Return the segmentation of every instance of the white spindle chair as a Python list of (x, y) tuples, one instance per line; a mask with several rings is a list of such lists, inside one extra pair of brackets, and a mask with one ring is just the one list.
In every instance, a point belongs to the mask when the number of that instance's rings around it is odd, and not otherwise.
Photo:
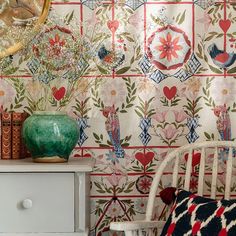
[[(226, 168), (225, 187), (224, 198), (228, 200), (230, 197), (230, 192), (232, 175), (233, 159), (233, 150), (236, 149), (236, 142), (232, 141), (207, 141), (205, 142), (190, 144), (180, 147), (176, 149), (166, 156), (166, 157), (158, 167), (151, 186), (147, 204), (146, 214), (144, 220), (133, 221), (127, 222), (113, 222), (109, 225), (111, 230), (120, 231), (124, 231), (127, 236), (142, 236), (153, 235), (153, 232), (158, 232), (157, 235), (160, 235), (161, 230), (165, 223), (165, 221), (153, 221), (152, 219), (154, 204), (158, 188), (163, 172), (170, 162), (174, 162), (173, 172), (172, 177), (172, 187), (177, 187), (178, 173), (179, 172), (180, 158), (182, 158), (184, 154), (188, 153), (188, 157), (186, 165), (185, 177), (184, 181), (184, 185), (183, 189), (189, 191), (190, 185), (190, 181), (192, 169), (192, 154), (196, 151), (201, 153), (200, 163), (199, 167), (198, 188), (197, 194), (203, 197), (204, 182), (205, 168), (207, 155), (205, 154), (210, 151), (214, 153), (212, 167), (212, 175), (211, 192), (210, 197), (214, 199), (216, 198), (216, 190), (218, 170), (218, 161), (219, 163), (218, 150), (224, 148), (228, 148), (229, 151), (226, 160)], [(158, 231), (152, 231), (155, 227)]]

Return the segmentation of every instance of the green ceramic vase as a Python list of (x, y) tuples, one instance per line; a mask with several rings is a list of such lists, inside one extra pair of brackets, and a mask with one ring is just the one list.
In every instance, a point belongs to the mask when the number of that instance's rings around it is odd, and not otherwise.
[(77, 122), (71, 118), (65, 113), (57, 111), (55, 112), (42, 111), (38, 111), (33, 113), (30, 117), (26, 119), (23, 125), (22, 135), (27, 148), (28, 148), (31, 153), (32, 157), (35, 162), (67, 162), (70, 155), (73, 149), (77, 143), (79, 138), (79, 130)]

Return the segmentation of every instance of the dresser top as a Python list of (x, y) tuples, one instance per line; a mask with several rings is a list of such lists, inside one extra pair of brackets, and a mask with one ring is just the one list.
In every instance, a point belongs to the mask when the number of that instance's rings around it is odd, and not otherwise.
[(13, 160), (0, 160), (0, 172), (90, 172), (94, 169), (93, 168), (95, 162), (95, 159), (91, 158), (70, 158), (68, 162), (66, 163), (34, 163), (31, 158), (25, 158), (27, 159)]

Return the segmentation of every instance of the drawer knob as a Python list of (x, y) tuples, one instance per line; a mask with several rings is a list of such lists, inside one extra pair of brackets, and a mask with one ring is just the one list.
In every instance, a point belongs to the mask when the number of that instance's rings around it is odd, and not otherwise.
[(30, 209), (31, 208), (33, 204), (32, 200), (28, 199), (26, 199), (22, 201), (22, 204), (23, 208), (28, 209)]

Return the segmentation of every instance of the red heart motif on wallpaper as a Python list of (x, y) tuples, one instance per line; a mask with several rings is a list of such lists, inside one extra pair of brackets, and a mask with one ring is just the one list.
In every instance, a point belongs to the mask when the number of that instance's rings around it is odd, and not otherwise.
[(227, 20), (220, 20), (219, 23), (220, 28), (225, 32), (223, 33), (226, 33), (230, 27), (231, 26), (231, 22), (228, 18)]
[(135, 157), (144, 167), (150, 163), (153, 159), (154, 157), (154, 153), (152, 152), (148, 152), (144, 154), (145, 153), (137, 152), (135, 155)]
[(60, 101), (65, 95), (66, 91), (65, 87), (62, 87), (58, 89), (55, 87), (53, 87), (52, 90), (54, 98), (58, 101)]
[[(192, 158), (192, 167), (194, 167), (200, 163), (201, 155), (201, 153), (195, 153)], [(186, 153), (184, 157), (186, 162), (187, 162), (188, 158), (188, 154), (189, 156), (188, 152), (187, 155)]]
[(110, 32), (116, 33), (114, 32), (118, 29), (119, 25), (119, 21), (115, 20), (109, 20), (107, 23), (108, 28), (112, 31)]
[(167, 99), (171, 100), (176, 95), (177, 91), (177, 90), (176, 86), (174, 86), (170, 88), (166, 86), (163, 88), (164, 95), (165, 95)]

